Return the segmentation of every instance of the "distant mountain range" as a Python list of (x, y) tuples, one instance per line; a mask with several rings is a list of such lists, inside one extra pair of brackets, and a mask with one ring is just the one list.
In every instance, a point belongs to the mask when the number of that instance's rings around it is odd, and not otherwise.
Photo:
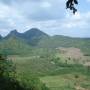
[(2, 36), (0, 36), (0, 52), (3, 52), (11, 54), (14, 53), (12, 54), (17, 53), (17, 54), (20, 53), (25, 53), (30, 51), (31, 49), (31, 48), (35, 47), (40, 48), (51, 48), (66, 47), (75, 47), (79, 48), (83, 51), (87, 53), (90, 53), (90, 38), (73, 38), (65, 36), (60, 35), (50, 36), (47, 34), (36, 28), (33, 28), (23, 33), (20, 33), (16, 31), (18, 30), (14, 30), (10, 32), (7, 36), (2, 38)]
[(16, 31), (18, 30), (14, 30), (9, 33), (5, 38), (6, 39), (7, 39), (13, 36), (16, 37), (20, 38), (24, 40), (25, 40), (25, 42), (29, 43), (27, 44), (36, 45), (39, 41), (39, 40), (45, 37), (49, 37), (50, 36), (36, 28), (33, 28), (23, 33), (20, 33)]
[(0, 39), (1, 41), (2, 37), (0, 34)]
[(2, 41), (1, 39), (0, 46), (0, 52), (6, 54), (21, 54), (21, 53), (25, 54), (29, 51), (31, 50), (31, 46), (27, 44), (21, 39), (17, 37), (12, 36), (7, 39), (5, 37)]

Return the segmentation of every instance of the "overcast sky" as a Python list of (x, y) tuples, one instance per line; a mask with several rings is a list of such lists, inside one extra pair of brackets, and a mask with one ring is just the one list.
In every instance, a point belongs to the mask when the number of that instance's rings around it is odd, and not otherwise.
[(75, 37), (90, 37), (90, 0), (79, 0), (79, 5), (75, 7), (79, 8), (78, 9), (78, 11), (74, 16), (70, 11), (65, 9), (65, 2), (68, 0), (0, 0), (0, 34), (4, 36), (8, 34), (11, 30), (16, 29), (20, 32), (24, 32), (29, 29), (33, 27), (36, 28), (38, 28), (43, 31), (51, 35), (63, 35)]

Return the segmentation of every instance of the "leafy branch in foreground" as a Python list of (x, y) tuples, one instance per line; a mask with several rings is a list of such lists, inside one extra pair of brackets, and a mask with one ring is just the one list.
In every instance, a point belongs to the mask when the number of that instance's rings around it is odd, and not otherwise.
[(79, 3), (78, 2), (77, 0), (68, 0), (66, 3), (66, 9), (69, 9), (73, 11), (73, 15), (74, 14), (78, 11), (77, 10), (74, 6), (74, 5)]

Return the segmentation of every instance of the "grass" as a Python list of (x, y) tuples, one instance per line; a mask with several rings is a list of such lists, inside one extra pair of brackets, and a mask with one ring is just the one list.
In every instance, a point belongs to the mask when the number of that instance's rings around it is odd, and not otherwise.
[(37, 56), (34, 56), (30, 57), (18, 57), (12, 58), (12, 59), (16, 65), (17, 69), (16, 67), (17, 71), (17, 72), (21, 73), (20, 72), (22, 73), (23, 72), (27, 74), (32, 74), (37, 76), (37, 75), (41, 76), (39, 75), (45, 75), (46, 74), (47, 76), (47, 73), (50, 73), (56, 70), (57, 68), (57, 66), (51, 63), (52, 62), (46, 59), (40, 58)]
[[(88, 77), (84, 75), (79, 74), (79, 77), (77, 78), (75, 78), (75, 74), (65, 74), (63, 75), (49, 76), (41, 77), (40, 79), (43, 83), (47, 84), (45, 85), (51, 89), (49, 90), (77, 90), (75, 88), (78, 86), (84, 87), (84, 88), (89, 90), (90, 88), (89, 84), (90, 86), (89, 82), (90, 84), (90, 77)], [(87, 80), (88, 78), (88, 82)], [(87, 82), (87, 86), (86, 84)]]
[[(40, 81), (44, 83), (49, 89), (50, 87), (50, 90), (76, 90), (77, 85), (75, 85), (75, 83), (78, 83), (78, 87), (79, 86), (88, 90), (90, 89), (89, 82), (90, 84), (90, 74), (87, 70), (87, 68), (82, 65), (78, 64), (70, 64), (70, 63), (68, 64), (59, 62), (55, 62), (55, 61), (52, 63), (52, 59), (50, 55), (49, 57), (43, 56), (25, 56), (27, 57), (23, 56), (24, 57), (18, 56), (10, 56), (12, 57), (8, 57), (16, 64), (16, 69), (18, 77), (19, 78), (25, 78), (25, 80), (29, 80), (29, 82), (33, 80), (34, 77), (35, 79), (35, 77), (39, 79), (40, 79)], [(56, 58), (53, 59), (56, 60), (58, 59)]]
[[(29, 81), (31, 84), (31, 82), (35, 84), (39, 82), (38, 80), (36, 81), (33, 80), (39, 79), (42, 82), (51, 90), (76, 90), (77, 87), (81, 87), (86, 89), (89, 90), (90, 88), (89, 84), (90, 82), (90, 73), (86, 67), (81, 64), (79, 64), (73, 61), (73, 59), (68, 60), (66, 64), (66, 59), (68, 58), (63, 58), (65, 57), (61, 55), (63, 54), (58, 53), (58, 51), (51, 50), (40, 48), (41, 49), (36, 49), (32, 51), (33, 53), (29, 55), (17, 55), (9, 56), (8, 58), (12, 60), (16, 66), (16, 70), (18, 79), (24, 79), (25, 82)], [(76, 84), (77, 82), (78, 84), (78, 85)], [(27, 84), (29, 85), (28, 82)]]
[[(16, 66), (17, 78), (18, 80), (22, 80), (23, 79), (27, 84), (27, 86), (33, 84), (35, 87), (35, 85), (39, 88), (35, 90), (41, 90), (38, 86), (39, 80), (45, 84), (51, 90), (77, 90), (76, 88), (78, 87), (90, 90), (90, 71), (88, 71), (86, 67), (80, 64), (83, 62), (84, 64), (90, 62), (90, 39), (70, 38), (71, 37), (57, 36), (51, 36), (53, 37), (44, 38), (37, 43), (36, 47), (31, 47), (33, 46), (29, 45), (24, 41), (18, 38), (14, 37), (12, 37), (2, 40), (2, 42), (0, 42), (0, 52), (5, 54), (8, 55), (13, 55), (8, 57), (8, 58), (12, 60)], [(65, 57), (68, 53), (65, 54), (59, 53), (57, 49), (55, 49), (60, 47), (73, 47), (80, 48), (81, 50), (81, 54), (83, 51), (84, 55), (84, 60), (79, 58), (75, 60), (76, 59)], [(72, 55), (78, 54), (80, 54), (80, 52), (78, 53), (76, 52)], [(69, 51), (70, 57), (72, 54), (72, 52), (70, 53)], [(40, 88), (42, 85), (42, 83), (40, 83)], [(75, 51), (75, 50), (76, 49), (72, 50)], [(46, 90), (45, 88), (44, 90)]]
[(53, 75), (61, 74), (72, 73), (75, 71), (75, 72), (79, 72), (82, 73), (87, 71), (85, 71), (86, 69), (81, 65), (73, 64), (59, 63), (53, 61), (52, 63), (52, 58), (50, 61), (50, 58), (46, 57), (43, 58), (38, 56), (31, 56), (25, 57), (17, 56), (13, 57), (15, 56), (11, 57), (10, 57), (13, 61), (15, 63), (17, 72), (20, 73), (24, 72), (24, 73), (28, 74), (32, 74), (38, 76)]

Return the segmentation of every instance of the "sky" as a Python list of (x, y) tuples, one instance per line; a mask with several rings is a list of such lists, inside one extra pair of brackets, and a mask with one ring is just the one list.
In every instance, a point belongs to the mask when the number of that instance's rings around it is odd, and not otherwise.
[(78, 11), (74, 16), (71, 11), (67, 10), (66, 9), (65, 2), (68, 0), (0, 0), (0, 34), (3, 36), (7, 35), (9, 32), (15, 29), (19, 32), (23, 33), (24, 32), (32, 28), (37, 28), (45, 32), (50, 35), (62, 35), (74, 37), (90, 37), (90, 0), (78, 0), (79, 2), (79, 4), (75, 6), (78, 10)]

